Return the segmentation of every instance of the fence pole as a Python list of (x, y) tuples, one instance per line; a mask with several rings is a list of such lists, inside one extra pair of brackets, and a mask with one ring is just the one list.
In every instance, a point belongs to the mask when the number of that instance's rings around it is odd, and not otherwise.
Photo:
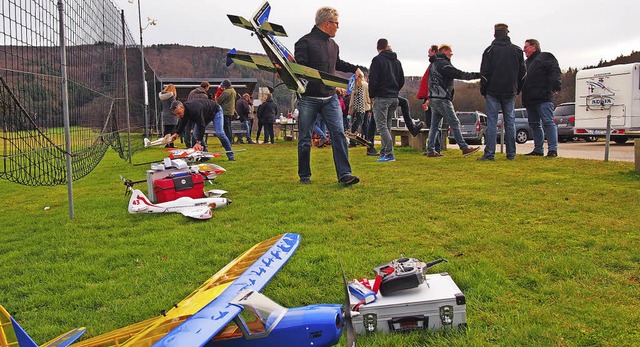
[(640, 175), (640, 138), (636, 138), (634, 142), (634, 154), (635, 170), (636, 174)]
[(132, 161), (131, 139), (130, 116), (129, 92), (128, 88), (127, 55), (126, 30), (126, 25), (124, 11), (122, 9), (121, 14), (123, 51), (124, 79), (124, 94), (125, 106), (127, 129), (127, 135), (128, 157), (129, 163), (133, 162)]
[(65, 22), (64, 19), (64, 5), (63, 0), (58, 0), (59, 24), (60, 49), (61, 63), (60, 61), (62, 82), (61, 84), (62, 100), (63, 120), (65, 136), (65, 153), (67, 170), (67, 182), (69, 206), (69, 212), (70, 220), (74, 218), (73, 184), (73, 177), (71, 151), (71, 142), (70, 127), (69, 110), (68, 87), (67, 65), (66, 54)]
[(610, 144), (611, 124), (611, 114), (607, 114), (606, 133), (605, 153), (604, 161), (608, 163), (609, 155)]

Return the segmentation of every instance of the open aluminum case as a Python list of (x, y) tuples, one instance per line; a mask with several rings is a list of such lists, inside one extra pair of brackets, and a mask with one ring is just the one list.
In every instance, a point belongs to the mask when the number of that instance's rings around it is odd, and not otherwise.
[[(466, 328), (466, 302), (465, 297), (448, 273), (425, 275), (425, 282), (414, 288), (400, 291), (384, 297), (378, 292), (376, 301), (359, 307), (360, 315), (352, 319), (357, 334), (363, 334), (376, 331), (388, 333), (424, 329), (437, 330), (445, 328)], [(350, 294), (350, 302), (352, 307), (360, 301)]]

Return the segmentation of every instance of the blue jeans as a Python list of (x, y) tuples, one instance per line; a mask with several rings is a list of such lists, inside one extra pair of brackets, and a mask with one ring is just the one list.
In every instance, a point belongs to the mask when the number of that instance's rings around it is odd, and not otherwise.
[(515, 158), (516, 152), (515, 121), (514, 107), (515, 107), (515, 96), (494, 96), (486, 94), (487, 127), (485, 141), (484, 157), (493, 159), (495, 155), (496, 144), (498, 135), (497, 133), (498, 114), (501, 108), (503, 112), (503, 123), (505, 135), (506, 154), (507, 158)]
[(545, 135), (546, 134), (548, 145), (548, 151), (557, 151), (558, 138), (557, 131), (557, 126), (554, 121), (553, 115), (554, 103), (552, 102), (546, 102), (538, 104), (532, 106), (526, 107), (528, 115), (528, 122), (532, 130), (534, 142), (534, 152), (539, 153), (544, 153), (544, 149), (543, 147)]
[[(232, 151), (232, 147), (230, 142), (228, 138), (224, 132), (224, 124), (223, 115), (222, 111), (218, 111), (214, 117), (213, 122), (214, 127), (216, 135), (220, 140), (221, 144), (228, 153), (226, 153), (227, 157), (230, 159), (234, 158), (234, 153), (229, 151)], [(194, 128), (194, 139), (200, 140), (205, 152), (208, 151), (208, 147), (204, 138), (204, 131), (205, 127), (196, 124)]]
[(304, 95), (300, 97), (298, 104), (299, 113), (298, 122), (299, 135), (298, 146), (298, 173), (299, 177), (311, 177), (310, 158), (311, 148), (312, 130), (318, 116), (324, 120), (331, 135), (333, 159), (338, 179), (351, 174), (351, 169), (348, 156), (347, 138), (344, 134), (342, 111), (336, 94), (327, 98), (308, 97)]
[(390, 131), (392, 120), (399, 103), (398, 98), (388, 98), (376, 97), (373, 106), (373, 113), (377, 130), (381, 137), (382, 148), (380, 150), (380, 157), (393, 157), (393, 140)]
[[(434, 150), (439, 153), (441, 152), (441, 133), (440, 128), (441, 124), (436, 124), (434, 126), (438, 132), (435, 137)], [(425, 123), (429, 129), (430, 130), (432, 126), (431, 123), (432, 111), (430, 107), (425, 111)]]
[(245, 137), (247, 142), (252, 142), (251, 135), (251, 130), (249, 124), (249, 120), (241, 122), (241, 124), (242, 128), (246, 131), (246, 135)]
[(433, 125), (439, 125), (443, 118), (447, 121), (454, 137), (461, 150), (468, 148), (468, 146), (463, 137), (460, 128), (460, 123), (455, 113), (452, 102), (447, 99), (432, 98), (430, 101), (430, 106), (432, 110), (431, 125), (429, 133), (428, 147), (427, 152), (435, 152), (435, 138), (440, 134), (438, 127)]

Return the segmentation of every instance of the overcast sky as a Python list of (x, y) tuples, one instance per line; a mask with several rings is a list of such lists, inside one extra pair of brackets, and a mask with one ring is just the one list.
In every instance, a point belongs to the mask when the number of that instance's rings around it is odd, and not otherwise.
[[(454, 49), (453, 65), (464, 71), (479, 71), (482, 52), (493, 40), (493, 24), (503, 22), (509, 24), (511, 41), (521, 47), (525, 39), (534, 38), (539, 40), (543, 51), (554, 53), (562, 69), (598, 64), (600, 59), (608, 60), (640, 50), (640, 0), (538, 0), (534, 1), (502, 0), (353, 0), (344, 1), (323, 0), (269, 0), (272, 8), (269, 21), (284, 26), (289, 36), (279, 39), (292, 51), (297, 40), (312, 29), (317, 8), (330, 5), (338, 10), (340, 27), (335, 38), (340, 47), (340, 55), (343, 60), (368, 67), (376, 53), (376, 41), (382, 37), (387, 38), (397, 54), (407, 76), (422, 76), (427, 66), (426, 52), (430, 44), (450, 43)], [(225, 14), (241, 15), (249, 20), (263, 0), (140, 0), (143, 27), (149, 17), (157, 20), (157, 24), (144, 30), (144, 44), (178, 44), (196, 46), (211, 46), (263, 53), (261, 45), (249, 32), (231, 24)], [(117, 7), (124, 9), (128, 24), (135, 39), (139, 39), (138, 9), (136, 0), (113, 0)]]

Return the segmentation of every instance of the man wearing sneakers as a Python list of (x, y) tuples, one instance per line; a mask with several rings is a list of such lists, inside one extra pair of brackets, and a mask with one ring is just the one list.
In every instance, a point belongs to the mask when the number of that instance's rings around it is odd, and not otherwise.
[[(460, 129), (460, 123), (455, 113), (452, 102), (454, 92), (453, 83), (453, 79), (466, 80), (480, 79), (480, 73), (463, 72), (454, 67), (451, 63), (451, 58), (453, 54), (452, 47), (447, 44), (441, 44), (434, 60), (431, 65), (429, 75), (429, 100), (432, 111), (431, 125), (439, 124), (443, 118), (449, 123), (453, 135), (464, 156), (477, 152), (480, 147), (471, 147), (465, 142)], [(435, 151), (435, 139), (439, 132), (438, 127), (432, 126), (430, 127), (427, 153), (427, 157), (442, 157), (443, 155)]]
[(380, 150), (380, 158), (376, 161), (381, 162), (395, 161), (393, 150), (393, 139), (390, 132), (390, 126), (391, 122), (399, 103), (398, 99), (399, 91), (404, 86), (404, 74), (401, 63), (397, 58), (396, 53), (391, 50), (386, 39), (382, 38), (377, 41), (377, 47), (378, 55), (373, 58), (369, 72), (369, 96), (373, 101), (373, 114), (376, 124), (377, 129), (381, 137), (382, 147)]
[(547, 158), (557, 157), (557, 126), (554, 121), (553, 115), (554, 105), (553, 100), (554, 94), (561, 89), (561, 73), (557, 59), (550, 53), (540, 51), (540, 45), (538, 41), (534, 39), (529, 39), (525, 41), (523, 49), (527, 58), (526, 61), (527, 75), (522, 92), (522, 102), (527, 110), (528, 116), (528, 121), (533, 133), (534, 145), (533, 151), (524, 155), (533, 156), (544, 156), (544, 138), (546, 134), (548, 145)]

